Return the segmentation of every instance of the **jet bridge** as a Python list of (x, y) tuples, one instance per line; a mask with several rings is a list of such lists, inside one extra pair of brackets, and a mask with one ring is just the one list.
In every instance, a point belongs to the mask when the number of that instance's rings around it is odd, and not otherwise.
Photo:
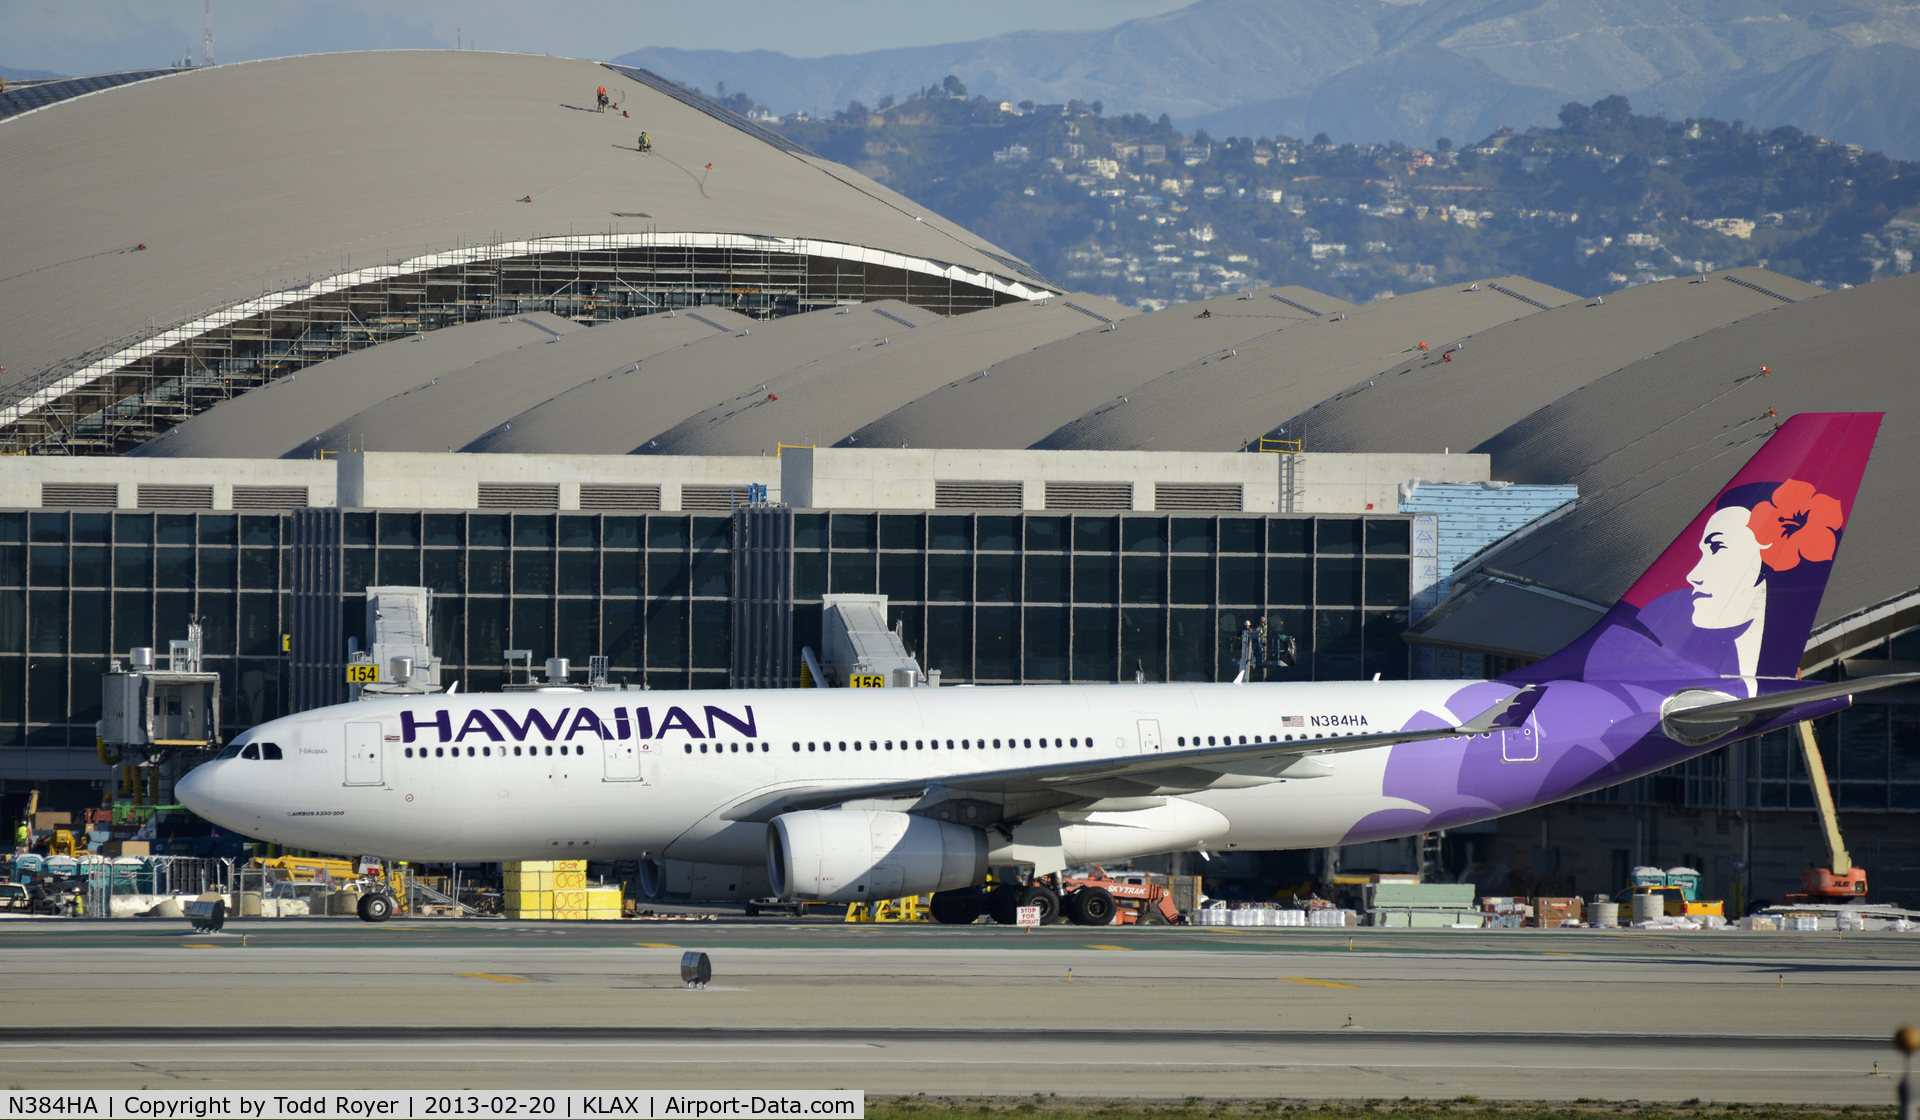
[(822, 650), (817, 657), (810, 648), (802, 651), (807, 671), (803, 684), (832, 687), (895, 687), (938, 686), (939, 673), (927, 675), (905, 644), (904, 628), (888, 628), (886, 595), (832, 594), (823, 597)]

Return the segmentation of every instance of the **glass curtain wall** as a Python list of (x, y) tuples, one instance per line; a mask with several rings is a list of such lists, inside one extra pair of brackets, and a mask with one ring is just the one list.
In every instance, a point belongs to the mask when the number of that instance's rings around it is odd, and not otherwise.
[(796, 512), (794, 592), (798, 644), (819, 646), (819, 599), (826, 593), (887, 594), (891, 623), (904, 627), (909, 648), (948, 682), (1004, 683), (1231, 680), (1238, 671), (1242, 628), (1266, 621), (1268, 640), (1277, 650), (1293, 639), (1298, 663), (1263, 670), (1271, 680), (1406, 678), (1409, 658), (1403, 641), (1410, 587), (1409, 522), (1406, 518), (866, 512)]

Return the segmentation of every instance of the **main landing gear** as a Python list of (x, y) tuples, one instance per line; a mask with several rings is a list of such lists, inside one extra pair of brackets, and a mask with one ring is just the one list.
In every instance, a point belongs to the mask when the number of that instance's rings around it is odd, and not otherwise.
[(1064, 916), (1061, 897), (1050, 886), (1009, 883), (990, 887), (970, 887), (933, 894), (929, 910), (937, 923), (960, 925), (972, 924), (983, 914), (990, 916), (997, 925), (1018, 925), (1017, 910), (1022, 907), (1037, 907), (1040, 911), (1040, 925), (1057, 924)]

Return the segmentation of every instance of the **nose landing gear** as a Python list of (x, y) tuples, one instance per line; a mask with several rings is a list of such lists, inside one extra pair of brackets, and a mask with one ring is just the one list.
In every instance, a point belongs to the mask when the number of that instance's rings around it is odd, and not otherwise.
[(395, 908), (395, 900), (383, 891), (375, 891), (362, 895), (357, 905), (357, 914), (362, 921), (370, 923), (381, 923), (387, 921), (392, 915)]

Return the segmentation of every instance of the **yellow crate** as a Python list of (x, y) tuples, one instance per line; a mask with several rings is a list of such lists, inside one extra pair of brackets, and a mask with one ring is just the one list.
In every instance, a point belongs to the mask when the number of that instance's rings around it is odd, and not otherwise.
[(554, 861), (519, 861), (505, 864), (504, 868), (509, 871), (548, 872), (555, 870)]
[(509, 907), (505, 912), (506, 917), (516, 919), (541, 920), (551, 920), (554, 916), (554, 912), (550, 909), (518, 909)]
[(584, 872), (586, 868), (586, 862), (583, 858), (579, 860), (557, 860), (550, 863), (551, 868), (556, 871), (573, 871)]
[(589, 888), (585, 892), (588, 910), (599, 910), (608, 909), (618, 912), (622, 907), (622, 891), (618, 888)]
[(525, 890), (532, 891), (548, 891), (556, 889), (554, 881), (555, 873), (543, 871), (509, 870), (503, 874), (503, 889), (509, 892)]
[(623, 916), (620, 910), (593, 909), (590, 908), (583, 913), (586, 920), (618, 920)]
[(553, 910), (555, 892), (548, 890), (520, 890), (504, 892), (503, 905), (506, 909), (535, 910)]
[(552, 892), (553, 900), (553, 907), (556, 912), (567, 911), (584, 911), (587, 907), (586, 891), (582, 890), (557, 890)]
[(560, 890), (581, 890), (586, 888), (585, 871), (555, 871), (553, 875), (553, 885), (551, 889)]

